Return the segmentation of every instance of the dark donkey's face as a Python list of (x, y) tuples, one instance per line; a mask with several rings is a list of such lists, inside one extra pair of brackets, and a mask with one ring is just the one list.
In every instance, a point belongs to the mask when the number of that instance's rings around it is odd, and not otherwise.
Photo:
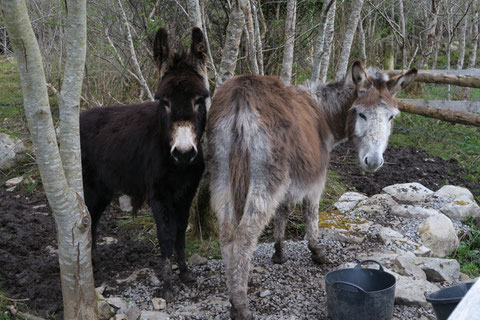
[(373, 172), (380, 168), (384, 163), (383, 154), (386, 148), (391, 131), (394, 117), (399, 113), (394, 95), (414, 80), (418, 71), (414, 68), (404, 73), (389, 79), (387, 75), (380, 71), (370, 72), (365, 71), (361, 62), (357, 60), (352, 66), (352, 79), (356, 86), (358, 98), (354, 102), (349, 112), (347, 129), (350, 131), (349, 136), (354, 142), (357, 148), (360, 163), (363, 170)]
[(170, 154), (177, 163), (191, 163), (197, 155), (201, 136), (205, 128), (206, 118), (206, 100), (209, 95), (205, 79), (207, 75), (206, 68), (206, 57), (204, 37), (202, 31), (197, 28), (193, 28), (191, 45), (189, 53), (172, 53), (169, 48), (167, 32), (161, 28), (157, 32), (154, 44), (154, 56), (159, 72), (160, 78), (155, 97), (165, 111), (170, 149)]

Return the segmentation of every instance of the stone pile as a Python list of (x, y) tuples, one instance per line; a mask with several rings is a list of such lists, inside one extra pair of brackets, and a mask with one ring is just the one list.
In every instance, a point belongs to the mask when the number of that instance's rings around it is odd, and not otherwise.
[[(258, 319), (327, 318), (324, 276), (329, 271), (346, 267), (353, 267), (361, 260), (374, 259), (382, 263), (387, 272), (391, 272), (397, 279), (395, 300), (394, 319), (435, 319), (431, 308), (424, 297), (444, 287), (474, 280), (461, 273), (459, 264), (456, 260), (447, 258), (459, 247), (458, 234), (468, 232), (468, 227), (462, 224), (461, 220), (469, 216), (480, 217), (480, 210), (472, 195), (467, 189), (453, 186), (446, 186), (434, 192), (417, 183), (388, 186), (381, 193), (370, 197), (357, 193), (349, 192), (341, 196), (335, 206), (337, 210), (320, 213), (320, 243), (326, 250), (330, 264), (323, 266), (312, 264), (306, 241), (286, 241), (284, 251), (289, 260), (283, 265), (273, 264), (270, 258), (273, 252), (273, 243), (259, 244), (254, 255), (249, 287), (250, 304)], [(116, 295), (101, 299), (99, 310), (105, 310), (104, 319), (120, 320), (159, 319), (228, 319), (230, 306), (224, 276), (224, 266), (221, 260), (209, 259), (196, 255), (189, 260), (192, 270), (198, 277), (197, 284), (190, 286), (183, 285), (177, 279), (174, 286), (176, 301), (168, 304), (157, 296), (159, 280), (151, 269), (143, 268), (115, 282), (123, 288), (121, 292), (110, 289)]]

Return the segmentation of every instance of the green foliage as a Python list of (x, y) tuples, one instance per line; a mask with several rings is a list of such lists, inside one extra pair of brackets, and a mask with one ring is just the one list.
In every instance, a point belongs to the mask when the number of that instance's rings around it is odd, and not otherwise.
[(480, 226), (475, 224), (473, 218), (469, 218), (466, 223), (470, 228), (470, 232), (468, 232), (461, 237), (460, 241), (460, 245), (456, 252), (451, 258), (457, 259), (461, 266), (461, 272), (462, 272), (473, 278), (479, 276), (480, 276)]
[(193, 255), (198, 254), (204, 257), (207, 257), (211, 259), (222, 259), (220, 247), (220, 243), (218, 238), (212, 238), (207, 240), (203, 240), (187, 236), (185, 252), (187, 259)]

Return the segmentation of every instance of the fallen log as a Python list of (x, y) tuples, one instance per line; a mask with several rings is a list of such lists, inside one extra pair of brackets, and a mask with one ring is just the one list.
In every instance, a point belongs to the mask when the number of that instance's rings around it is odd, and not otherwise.
[(465, 112), (469, 112), (480, 113), (480, 101), (471, 101), (449, 100), (437, 100), (415, 99), (397, 99), (403, 102), (414, 105), (420, 107), (424, 107), (429, 106), (440, 109), (446, 109)]
[(477, 113), (435, 108), (431, 106), (418, 106), (411, 104), (398, 100), (398, 106), (401, 111), (433, 118), (449, 122), (475, 126), (480, 127), (480, 114)]
[[(450, 73), (446, 70), (440, 70), (442, 71), (436, 70), (435, 72), (431, 71), (431, 72), (424, 70), (419, 70), (417, 75), (414, 81), (421, 82), (430, 83), (447, 84), (475, 88), (480, 88), (480, 76), (475, 74), (454, 74)], [(402, 70), (389, 70), (391, 71), (386, 71), (389, 76), (393, 76), (403, 72)], [(444, 71), (444, 73), (440, 72)]]

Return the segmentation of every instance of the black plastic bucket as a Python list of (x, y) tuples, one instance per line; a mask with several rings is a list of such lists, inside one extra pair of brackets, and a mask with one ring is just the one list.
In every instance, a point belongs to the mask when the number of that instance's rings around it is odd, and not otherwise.
[[(329, 272), (325, 277), (327, 297), (327, 307), (329, 316), (335, 320), (383, 320), (392, 318), (394, 304), (395, 288), (396, 279), (392, 274), (385, 272), (380, 263), (374, 260), (364, 260), (353, 268), (337, 270)], [(360, 267), (367, 262), (373, 262), (379, 265), (379, 270)]]
[(435, 313), (438, 320), (447, 320), (449, 316), (453, 311), (456, 307), (460, 301), (466, 294), (468, 290), (472, 287), (475, 282), (469, 283), (463, 283), (459, 285), (451, 287), (446, 288), (427, 295), (426, 300), (432, 304)]

